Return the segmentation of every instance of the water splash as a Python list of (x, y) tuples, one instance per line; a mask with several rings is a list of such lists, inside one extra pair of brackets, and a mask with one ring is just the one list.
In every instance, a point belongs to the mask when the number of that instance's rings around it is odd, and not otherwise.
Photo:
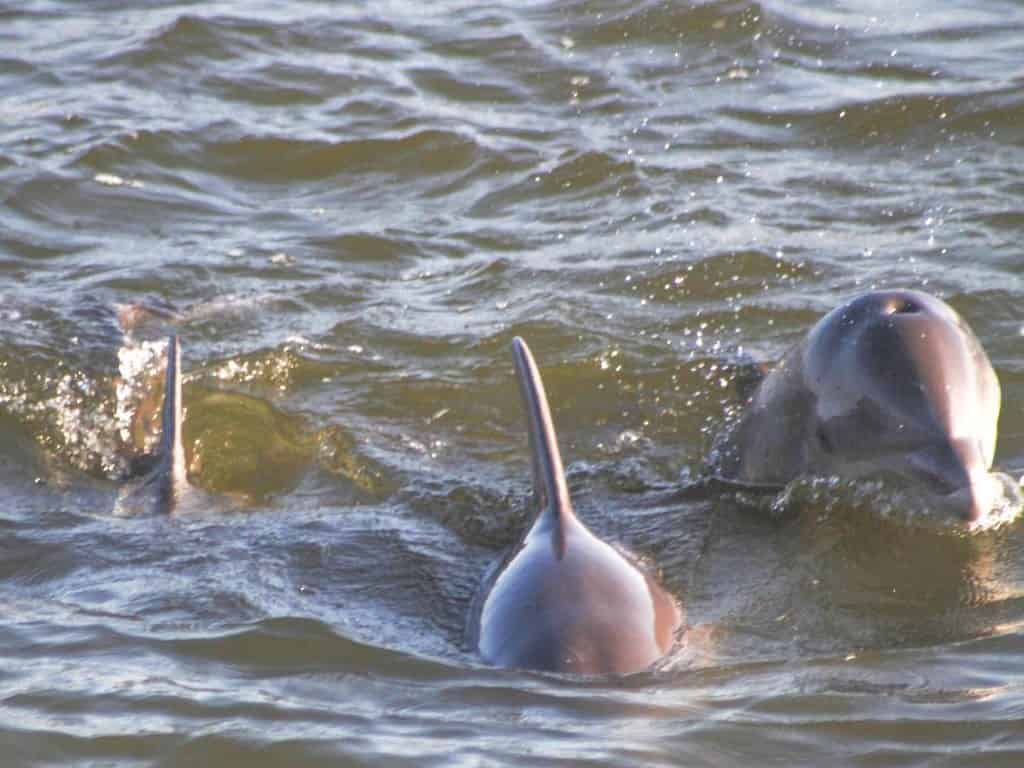
[(39, 444), (77, 469), (112, 479), (125, 475), (129, 462), (122, 456), (117, 422), (112, 413), (103, 384), (82, 371), (64, 371), (24, 380), (7, 380), (0, 382), (0, 405), (26, 424)]
[(776, 496), (768, 498), (767, 503), (773, 515), (783, 516), (798, 510), (812, 510), (822, 519), (842, 514), (871, 514), (883, 520), (910, 527), (919, 527), (968, 534), (992, 531), (1016, 521), (1024, 510), (1024, 495), (1018, 482), (1004, 473), (994, 472), (989, 475), (994, 487), (993, 503), (987, 515), (978, 520), (966, 524), (953, 514), (942, 497), (926, 488), (895, 477), (876, 477), (854, 480), (834, 477), (799, 478), (791, 482)]
[(166, 355), (167, 341), (144, 341), (138, 342), (127, 336), (125, 342), (118, 351), (118, 364), (119, 376), (115, 388), (114, 420), (121, 441), (125, 446), (140, 443), (139, 447), (147, 450), (152, 447), (153, 435), (151, 430), (140, 429), (140, 396), (148, 387), (148, 382), (161, 368)]

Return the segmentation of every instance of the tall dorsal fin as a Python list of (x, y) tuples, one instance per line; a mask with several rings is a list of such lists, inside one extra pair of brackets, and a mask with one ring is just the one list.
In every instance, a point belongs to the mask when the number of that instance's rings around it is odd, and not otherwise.
[(567, 522), (575, 518), (571, 504), (562, 461), (543, 383), (532, 355), (526, 343), (517, 336), (512, 343), (514, 360), (524, 407), (527, 417), (535, 490), (541, 505), (541, 520), (551, 523), (555, 530), (557, 547), (560, 551), (564, 549), (564, 528)]
[(167, 359), (162, 416), (161, 435), (157, 449), (158, 463), (157, 471), (160, 475), (161, 495), (172, 510), (180, 493), (187, 485), (182, 425), (181, 354), (177, 335), (170, 335), (167, 347)]

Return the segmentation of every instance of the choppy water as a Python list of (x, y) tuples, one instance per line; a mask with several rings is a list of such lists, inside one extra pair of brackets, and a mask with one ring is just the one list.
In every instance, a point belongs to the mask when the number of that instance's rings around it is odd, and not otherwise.
[[(998, 465), (1023, 467), (1024, 7), (1015, 2), (452, 3), (153, 3), (0, 3), (0, 601), (0, 739), (5, 765), (751, 765), (1019, 765), (1024, 759), (1024, 537), (1020, 524), (970, 538), (886, 522), (810, 488), (777, 517), (735, 499), (685, 499), (676, 492), (680, 472), (696, 473), (733, 395), (725, 365), (742, 353), (772, 361), (823, 312), (867, 286), (920, 287), (947, 298), (974, 326), (1003, 382)], [(575, 680), (486, 669), (462, 643), (467, 608), (481, 575), (530, 516), (525, 436), (508, 344), (516, 333), (530, 340), (546, 378), (581, 517), (658, 565), (687, 608), (687, 642), (663, 668), (622, 680)], [(161, 320), (122, 338), (116, 308), (138, 301), (173, 315), (184, 343), (186, 434), (193, 477), (217, 496), (208, 513), (176, 519), (114, 516), (119, 486), (147, 432), (135, 409), (159, 367)]]

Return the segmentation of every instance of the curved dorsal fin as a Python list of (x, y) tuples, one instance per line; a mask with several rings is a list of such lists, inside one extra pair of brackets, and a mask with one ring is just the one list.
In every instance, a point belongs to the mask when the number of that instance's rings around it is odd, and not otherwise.
[(182, 427), (181, 358), (179, 341), (176, 334), (169, 337), (167, 348), (167, 359), (162, 416), (161, 435), (157, 450), (157, 454), (159, 458), (158, 471), (161, 475), (162, 494), (172, 508), (178, 494), (187, 484)]
[(564, 551), (564, 528), (567, 522), (575, 517), (571, 504), (562, 461), (543, 383), (532, 355), (526, 343), (517, 336), (512, 343), (514, 360), (521, 394), (527, 418), (534, 479), (534, 488), (541, 506), (539, 521), (549, 522), (554, 528), (558, 551)]

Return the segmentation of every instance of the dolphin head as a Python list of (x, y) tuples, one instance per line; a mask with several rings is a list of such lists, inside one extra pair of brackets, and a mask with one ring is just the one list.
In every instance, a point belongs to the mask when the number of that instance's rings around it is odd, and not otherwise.
[(814, 457), (812, 471), (852, 476), (889, 472), (920, 482), (934, 494), (939, 507), (970, 524), (986, 516), (996, 499), (996, 485), (989, 472), (994, 456), (1000, 400), (1000, 385), (988, 357), (972, 331), (954, 310), (939, 299), (918, 291), (897, 290), (866, 293), (827, 314), (812, 330), (802, 348), (803, 371), (811, 396), (813, 415), (808, 421), (806, 455)]

